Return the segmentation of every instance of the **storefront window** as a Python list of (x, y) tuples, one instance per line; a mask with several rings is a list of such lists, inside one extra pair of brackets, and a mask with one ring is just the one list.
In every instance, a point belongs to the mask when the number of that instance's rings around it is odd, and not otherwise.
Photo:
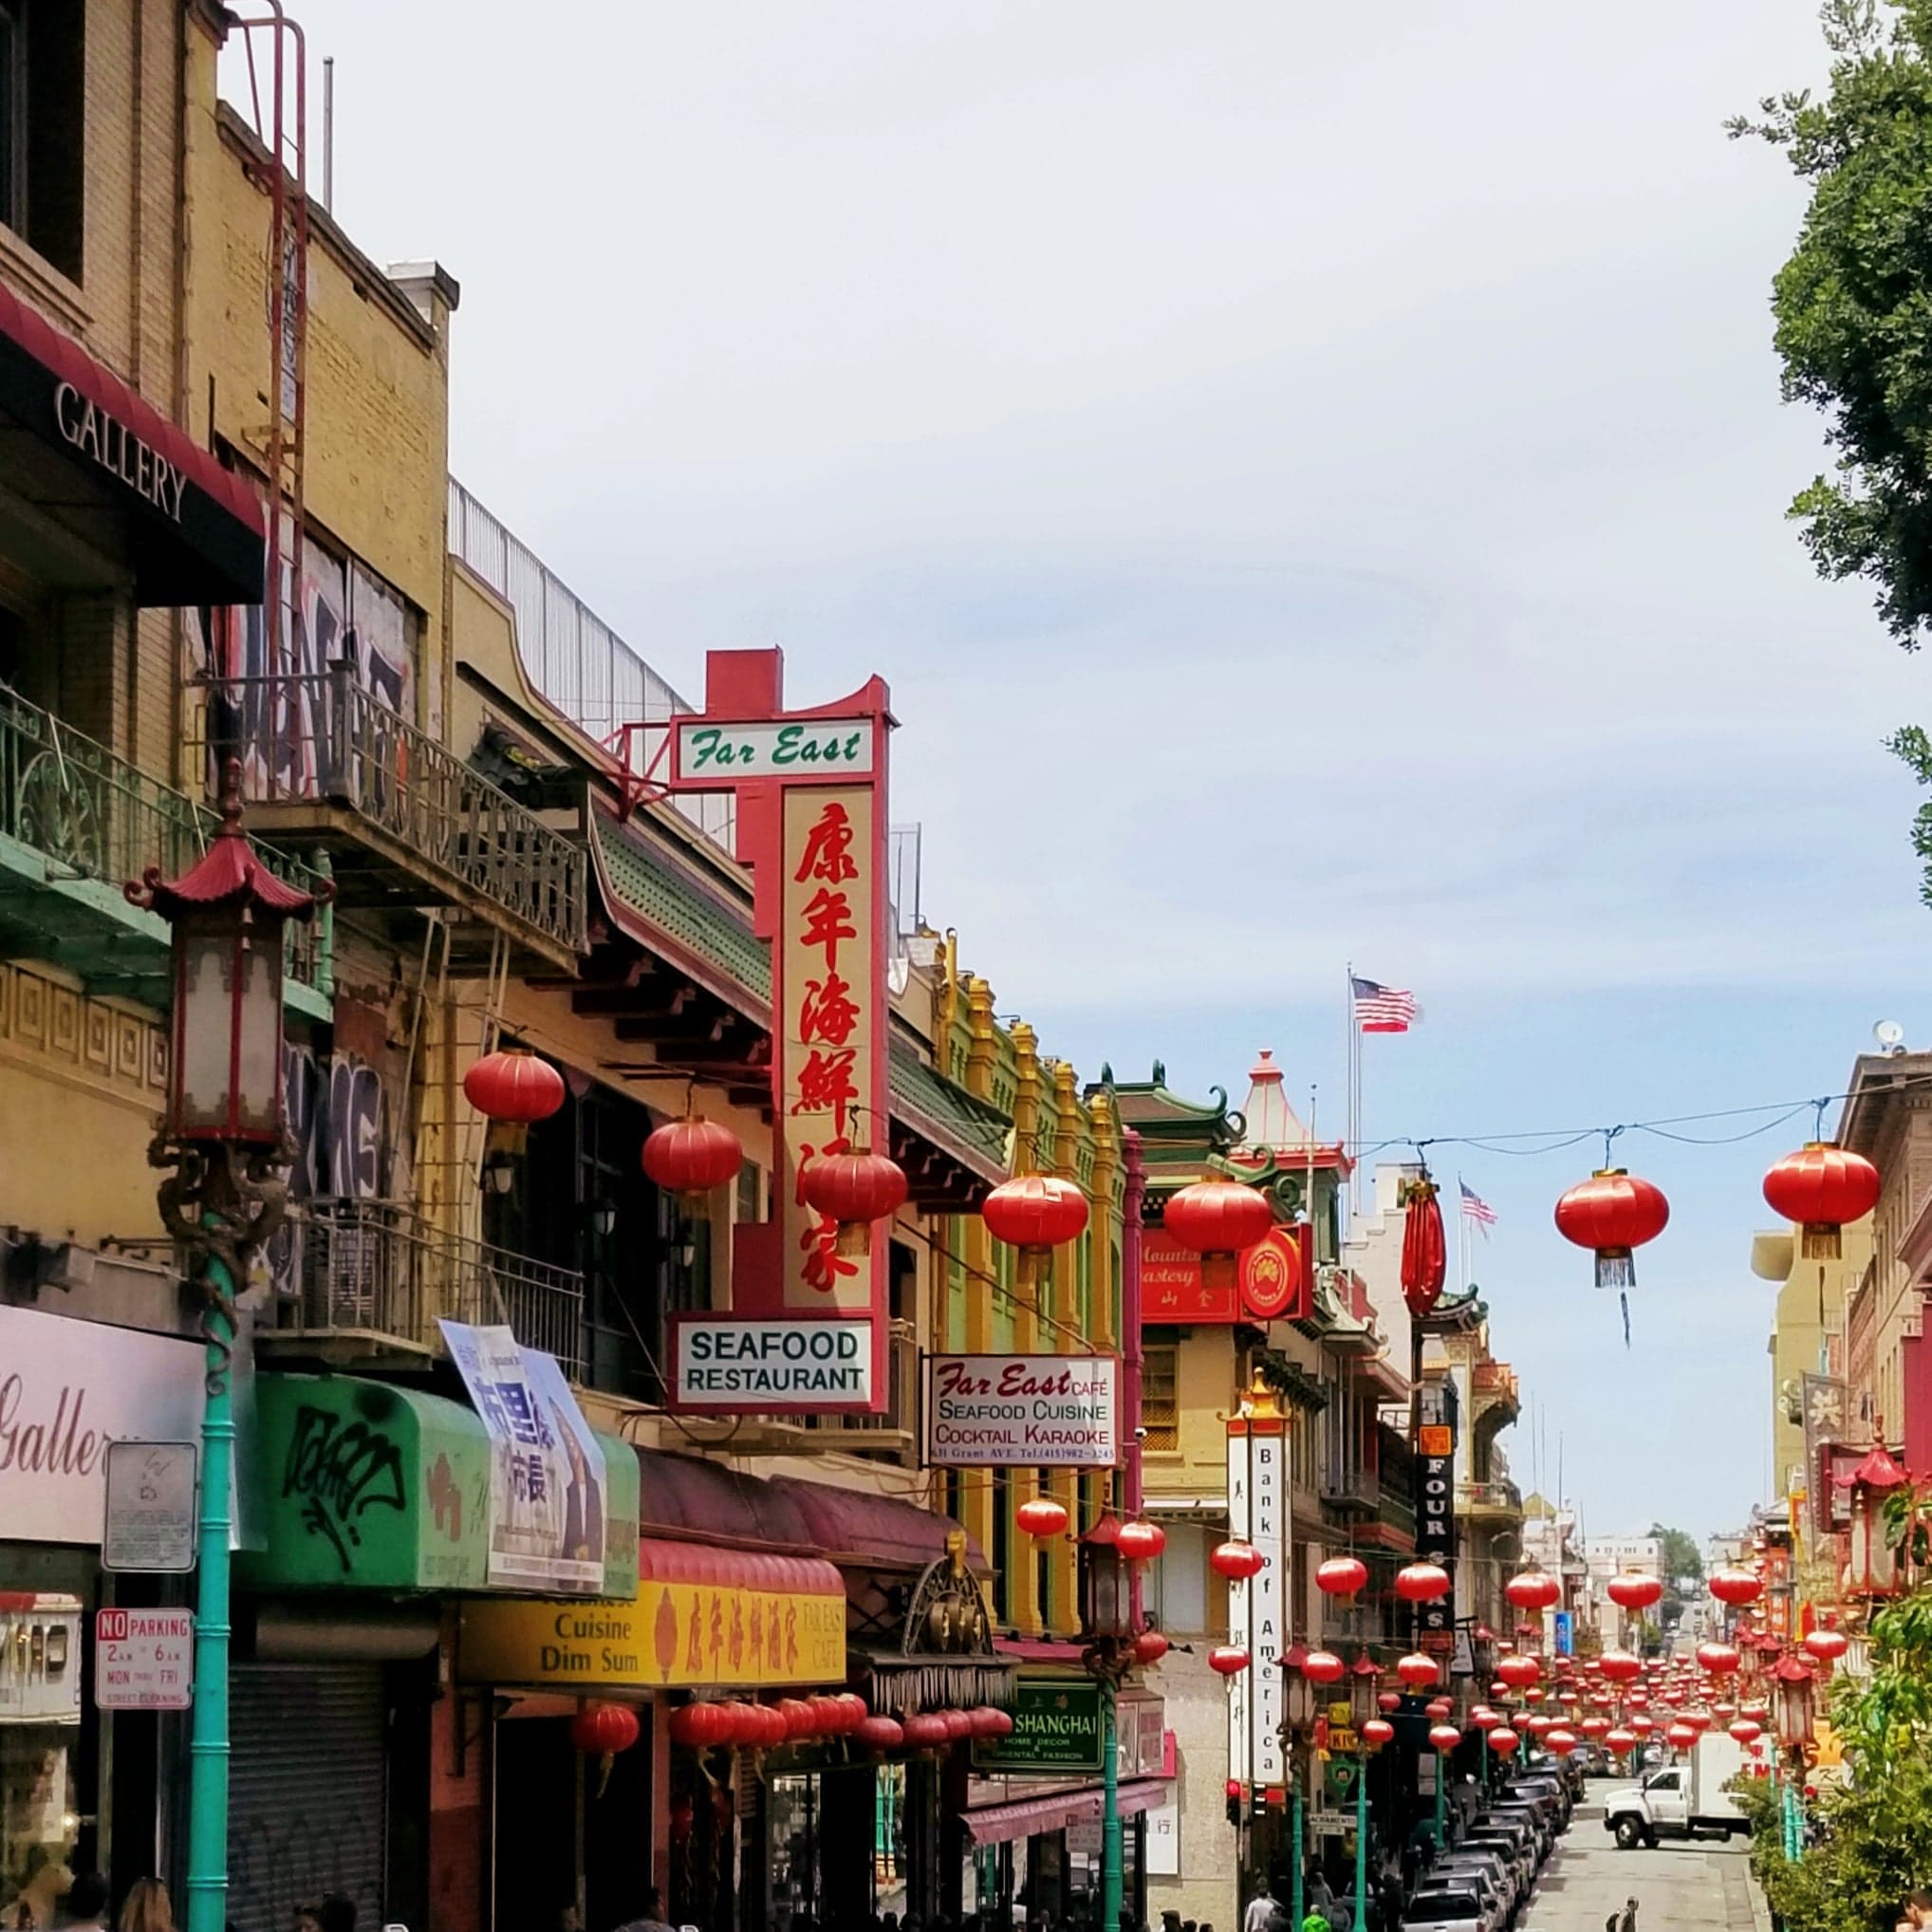
[(71, 1883), (83, 1824), (79, 1760), (82, 1742), (82, 1601), (62, 1591), (0, 1591), (0, 1925), (44, 1932), (57, 1917), (61, 1899)]
[(769, 1783), (773, 1861), (771, 1897), (773, 1932), (787, 1932), (800, 1917), (820, 1917), (819, 1870), (819, 1782), (814, 1774), (776, 1775)]

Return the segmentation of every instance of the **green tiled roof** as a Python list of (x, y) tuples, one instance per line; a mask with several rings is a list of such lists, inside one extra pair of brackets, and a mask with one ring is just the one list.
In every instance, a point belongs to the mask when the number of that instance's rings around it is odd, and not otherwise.
[(752, 935), (747, 919), (734, 915), (660, 848), (637, 831), (595, 817), (595, 835), (604, 876), (625, 907), (769, 1007), (771, 978), (769, 948)]
[(914, 1126), (935, 1128), (952, 1143), (956, 1152), (970, 1159), (973, 1165), (994, 1178), (1004, 1179), (1008, 1168), (1007, 1138), (1012, 1124), (1002, 1114), (922, 1062), (911, 1047), (896, 1040), (891, 1049), (890, 1084), (894, 1113)]

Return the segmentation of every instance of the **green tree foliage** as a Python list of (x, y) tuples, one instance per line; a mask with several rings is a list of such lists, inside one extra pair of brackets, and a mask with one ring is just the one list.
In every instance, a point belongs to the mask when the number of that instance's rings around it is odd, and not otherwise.
[[(1758, 136), (1781, 149), (1812, 193), (1796, 248), (1774, 280), (1773, 303), (1784, 396), (1820, 408), (1837, 458), (1835, 476), (1816, 475), (1790, 506), (1816, 568), (1827, 579), (1863, 578), (1875, 587), (1878, 611), (1895, 641), (1910, 651), (1932, 630), (1932, 0), (1826, 0), (1821, 15), (1831, 62), (1830, 84), (1822, 100), (1804, 90), (1764, 99), (1758, 114), (1727, 123), (1733, 137)], [(1932, 745), (1922, 729), (1908, 725), (1887, 744), (1932, 790)], [(1923, 865), (1921, 897), (1932, 905), (1932, 804), (1917, 814), (1912, 841)]]
[(1819, 571), (1829, 578), (1863, 577), (1874, 585), (1883, 620), (1900, 643), (1914, 649), (1932, 629), (1932, 0), (1827, 0), (1822, 17), (1832, 60), (1829, 90), (1821, 101), (1807, 91), (1768, 98), (1757, 118), (1742, 117), (1728, 124), (1733, 136), (1757, 135), (1780, 148), (1813, 191), (1796, 248), (1774, 280), (1773, 305), (1785, 397), (1822, 409), (1838, 459), (1835, 479), (1820, 475), (1796, 495), (1791, 509)]
[(1687, 1533), (1653, 1523), (1648, 1533), (1659, 1540), (1662, 1552), (1662, 1576), (1667, 1587), (1674, 1585), (1680, 1589), (1701, 1582), (1703, 1571), (1701, 1553), (1695, 1538)]

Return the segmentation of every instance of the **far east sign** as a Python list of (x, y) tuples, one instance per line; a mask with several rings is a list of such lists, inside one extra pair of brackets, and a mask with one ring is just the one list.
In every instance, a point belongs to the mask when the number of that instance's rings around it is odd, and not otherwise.
[(923, 1418), (924, 1460), (929, 1464), (944, 1466), (1097, 1468), (1114, 1466), (1120, 1458), (1121, 1441), (1117, 1358), (1036, 1355), (937, 1355), (926, 1358)]
[(888, 696), (880, 679), (837, 704), (801, 713), (782, 709), (782, 655), (775, 651), (712, 652), (704, 714), (672, 720), (672, 789), (734, 792), (737, 856), (753, 870), (755, 934), (771, 943), (775, 1220), (734, 1228), (731, 1313), (692, 1312), (676, 1317), (669, 1407), (715, 1414), (883, 1410), (889, 1244), (876, 1229), (866, 1253), (845, 1252), (836, 1223), (805, 1201), (801, 1178), (813, 1161), (860, 1148), (889, 1149), (887, 802)]

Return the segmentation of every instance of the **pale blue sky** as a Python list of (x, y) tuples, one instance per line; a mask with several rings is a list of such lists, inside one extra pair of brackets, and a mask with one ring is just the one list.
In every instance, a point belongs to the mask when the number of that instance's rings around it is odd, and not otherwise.
[[(1060, 1050), (1236, 1089), (1258, 1045), (1340, 1101), (1342, 962), (1419, 991), (1428, 1016), (1414, 1037), (1373, 1049), (1365, 1122), (1371, 1137), (1583, 1125), (1834, 1091), (1880, 1016), (1932, 1040), (1921, 962), (1931, 933), (1904, 833), (1917, 795), (1878, 740), (1924, 706), (1923, 671), (1884, 641), (1860, 590), (1816, 585), (1781, 511), (1820, 462), (1816, 423), (1778, 405), (1766, 293), (1803, 205), (1777, 156), (1721, 138), (1722, 117), (1822, 69), (1811, 0), (1630, 0), (1608, 9), (1503, 0), (1358, 9), (1067, 0), (577, 5), (545, 42), (516, 16), (444, 0), (310, 0), (310, 47), (338, 55), (337, 214), (379, 260), (436, 254), (458, 276), (452, 450), (458, 474), (668, 677), (695, 689), (707, 645), (784, 642), (799, 699), (827, 698), (882, 671), (903, 718), (895, 815), (925, 823), (925, 910)], [(1548, 1217), (1590, 1150), (1530, 1160), (1447, 1154), (1505, 1217), (1482, 1263), (1497, 1338), (1565, 1438), (1567, 1485), (1602, 1530), (1675, 1516), (1699, 1533), (1740, 1516), (1763, 1486), (1768, 1291), (1744, 1266), (1762, 1164), (1802, 1133), (1800, 1124), (1738, 1148), (1623, 1143), (1673, 1198), (1672, 1230), (1641, 1262), (1632, 1351)]]

